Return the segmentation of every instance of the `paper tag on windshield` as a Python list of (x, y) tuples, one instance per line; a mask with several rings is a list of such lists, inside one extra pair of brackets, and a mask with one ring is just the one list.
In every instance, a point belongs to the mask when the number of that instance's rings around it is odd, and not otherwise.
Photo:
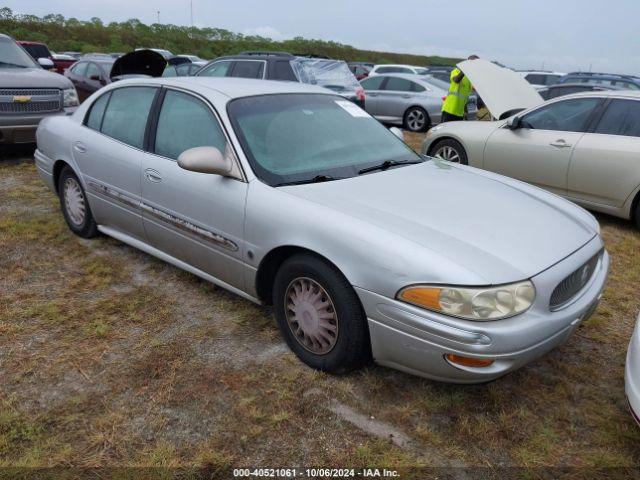
[(335, 102), (352, 116), (357, 118), (358, 117), (363, 117), (368, 118), (370, 115), (355, 104), (349, 101), (345, 100), (344, 101), (336, 100)]

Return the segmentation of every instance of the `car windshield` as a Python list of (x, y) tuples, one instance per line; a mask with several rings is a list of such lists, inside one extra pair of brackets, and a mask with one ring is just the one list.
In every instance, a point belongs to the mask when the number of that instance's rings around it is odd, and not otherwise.
[(297, 183), (346, 178), (360, 175), (362, 169), (379, 165), (385, 162), (419, 162), (423, 159), (380, 123), (357, 106), (341, 97), (321, 94), (279, 94), (240, 98), (229, 102), (228, 112), (235, 130), (256, 175), (267, 184), (274, 186), (293, 182)]
[(357, 90), (360, 86), (357, 80), (347, 65), (344, 61), (299, 57), (291, 61), (291, 64), (300, 81), (304, 83), (322, 86), (333, 90), (337, 92)]
[(10, 39), (8, 38), (0, 38), (0, 68), (34, 68), (39, 66), (33, 59), (32, 57)]

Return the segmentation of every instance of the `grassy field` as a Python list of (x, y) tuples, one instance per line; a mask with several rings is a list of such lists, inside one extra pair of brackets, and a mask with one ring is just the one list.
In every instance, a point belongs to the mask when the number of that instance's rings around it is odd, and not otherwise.
[[(0, 434), (0, 467), (103, 466), (204, 467), (213, 471), (231, 466), (436, 467), (528, 467), (530, 472), (517, 471), (524, 478), (539, 478), (547, 467), (569, 467), (569, 478), (587, 475), (595, 468), (632, 467), (640, 465), (640, 429), (633, 423), (625, 404), (623, 374), (626, 349), (640, 305), (640, 233), (628, 223), (605, 216), (599, 216), (612, 262), (610, 278), (601, 306), (567, 343), (536, 362), (493, 383), (475, 386), (445, 385), (375, 366), (341, 377), (329, 376), (304, 367), (282, 342), (269, 309), (256, 306), (105, 236), (87, 242), (72, 235), (64, 223), (56, 197), (42, 185), (31, 160), (20, 161), (27, 154), (12, 152), (0, 165)], [(411, 134), (409, 141), (417, 147), (421, 137)], [(460, 470), (456, 478), (472, 478)], [(424, 473), (414, 473), (412, 478), (425, 478)]]

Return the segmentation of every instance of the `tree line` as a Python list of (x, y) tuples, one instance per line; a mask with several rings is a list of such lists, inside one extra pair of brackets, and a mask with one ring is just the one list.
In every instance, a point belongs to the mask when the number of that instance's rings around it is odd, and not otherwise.
[(280, 41), (260, 36), (239, 34), (224, 29), (208, 27), (202, 28), (155, 23), (148, 26), (137, 19), (130, 19), (123, 22), (104, 23), (100, 18), (94, 17), (87, 21), (74, 18), (67, 18), (59, 14), (50, 14), (40, 17), (34, 15), (14, 13), (10, 8), (0, 8), (0, 32), (7, 34), (18, 40), (36, 41), (46, 43), (52, 51), (107, 52), (128, 52), (140, 47), (164, 48), (176, 54), (194, 54), (206, 59), (211, 59), (223, 55), (235, 54), (247, 50), (274, 50), (300, 54), (324, 55), (329, 57), (349, 61), (363, 61), (375, 63), (402, 63), (417, 65), (453, 65), (460, 60), (437, 56), (426, 56), (357, 49), (351, 46), (331, 41), (308, 39), (301, 37)]

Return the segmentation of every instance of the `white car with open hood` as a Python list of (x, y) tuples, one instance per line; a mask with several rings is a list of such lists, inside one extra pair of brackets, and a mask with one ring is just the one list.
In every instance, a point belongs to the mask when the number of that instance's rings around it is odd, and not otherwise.
[(640, 226), (640, 91), (597, 91), (564, 96), (545, 102), (535, 89), (518, 73), (483, 60), (463, 61), (458, 65), (471, 81), (495, 121), (448, 122), (434, 127), (429, 131), (423, 144), (423, 152), (453, 162), (460, 163), (506, 175), (538, 186), (562, 196), (590, 209), (633, 220)]

